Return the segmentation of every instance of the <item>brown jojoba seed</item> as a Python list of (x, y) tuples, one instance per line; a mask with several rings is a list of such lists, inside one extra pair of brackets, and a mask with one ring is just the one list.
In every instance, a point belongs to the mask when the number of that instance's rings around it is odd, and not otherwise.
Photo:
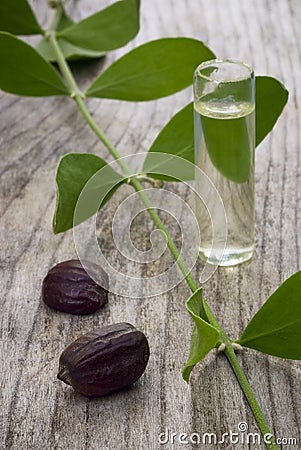
[(127, 323), (117, 323), (93, 331), (82, 336), (69, 345), (63, 352), (60, 357), (58, 379), (70, 385), (77, 391), (83, 395), (89, 397), (98, 397), (113, 393), (130, 386), (141, 377), (147, 365), (149, 357), (149, 347), (147, 337), (132, 325)]
[(105, 271), (94, 263), (84, 262), (92, 276), (97, 274), (97, 278), (101, 277), (102, 286), (98, 285), (89, 275), (85, 270), (79, 260), (68, 260), (60, 263), (54, 266), (48, 273), (44, 279), (42, 287), (42, 298), (46, 305), (57, 310), (64, 312), (83, 315), (92, 313), (107, 303), (108, 299), (108, 277)]

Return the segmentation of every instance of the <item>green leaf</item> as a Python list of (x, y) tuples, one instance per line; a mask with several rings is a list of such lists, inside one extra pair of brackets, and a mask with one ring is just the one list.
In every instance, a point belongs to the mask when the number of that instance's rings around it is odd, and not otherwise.
[(220, 338), (220, 331), (207, 322), (206, 305), (203, 299), (201, 287), (186, 301), (186, 308), (193, 319), (195, 323), (191, 338), (190, 353), (188, 360), (183, 370), (182, 374), (185, 381), (188, 381), (191, 372), (194, 366), (204, 358), (217, 344)]
[[(99, 58), (105, 54), (104, 52), (95, 51), (79, 47), (72, 44), (68, 42), (63, 39), (58, 39), (58, 43), (64, 56), (66, 60), (75, 61), (95, 58)], [(56, 62), (56, 57), (55, 53), (50, 44), (48, 39), (43, 38), (35, 49), (48, 61), (51, 62)], [(65, 28), (70, 27), (74, 23), (70, 17), (63, 11), (62, 15), (57, 27), (58, 32), (65, 29)]]
[(255, 79), (255, 89), (256, 97), (255, 104), (256, 106), (255, 111), (256, 133), (256, 147), (266, 137), (273, 128), (279, 117), (288, 100), (289, 93), (283, 84), (275, 78), (266, 76), (257, 76)]
[(18, 35), (27, 35), (42, 34), (43, 31), (37, 21), (30, 6), (26, 0), (0, 0), (0, 30), (12, 33)]
[(23, 41), (8, 33), (0, 32), (0, 58), (1, 62), (0, 79), (0, 88), (5, 91), (15, 94), (29, 96), (47, 96), (68, 94), (68, 90), (55, 70), (50, 64), (41, 57), (37, 51)]
[(268, 299), (261, 308), (250, 321), (247, 326), (238, 342), (241, 345), (275, 356), (284, 358), (301, 360), (301, 270), (286, 280)]
[(195, 168), (194, 164), (178, 156), (169, 153), (153, 152), (148, 152), (145, 162), (143, 166), (143, 172), (152, 178), (160, 180), (171, 181), (181, 181), (186, 182), (194, 179)]
[(114, 63), (95, 80), (87, 91), (86, 95), (92, 97), (97, 97), (118, 99), (132, 101), (144, 101), (151, 100), (170, 95), (188, 86), (192, 83), (193, 75), (194, 70), (200, 62), (213, 58), (214, 54), (201, 42), (190, 38), (163, 38), (142, 45), (129, 52)]
[[(193, 163), (194, 162), (193, 143), (193, 123), (192, 119), (193, 113), (193, 104), (190, 103), (177, 113), (173, 117), (161, 131), (150, 147), (149, 152), (156, 152), (169, 153), (183, 158)], [(144, 164), (147, 165), (147, 159)]]
[[(193, 114), (193, 104), (191, 103), (176, 114), (173, 117), (161, 131), (151, 146), (148, 154), (144, 162), (143, 171), (154, 178), (169, 181), (182, 181), (184, 173), (180, 171), (181, 175), (181, 178), (172, 178), (166, 174), (170, 172), (170, 165), (167, 172), (166, 168), (169, 163), (165, 155), (161, 163), (159, 159), (152, 156), (153, 153), (162, 153), (175, 155), (194, 163), (193, 134), (194, 133), (192, 120)], [(190, 180), (194, 178), (193, 166), (188, 166), (188, 169), (191, 174), (185, 176), (185, 180)], [(161, 169), (163, 173), (159, 173)], [(158, 161), (161, 164), (158, 166)]]
[[(189, 161), (194, 162), (194, 140), (193, 117), (193, 104), (191, 103), (178, 112), (165, 126), (161, 131), (153, 143), (145, 160), (143, 170), (147, 172), (154, 169), (151, 153), (155, 152), (170, 153), (181, 157)], [(271, 77), (264, 76), (260, 76), (255, 78), (256, 88), (256, 112), (255, 116), (256, 132), (256, 145), (258, 145), (272, 129), (281, 113), (288, 99), (288, 92), (282, 84), (277, 80)], [(222, 161), (219, 154), (216, 150), (220, 145), (219, 140), (223, 130), (218, 133), (214, 125), (210, 129), (210, 123), (205, 122), (205, 126), (209, 144), (210, 156), (214, 163), (224, 175), (236, 182), (242, 182), (247, 176), (249, 168), (249, 149), (247, 144), (244, 148), (244, 154), (239, 158), (234, 158), (237, 148), (234, 148), (232, 159)], [(152, 178), (158, 178), (164, 180), (171, 180), (165, 174), (160, 175), (160, 171), (163, 167), (158, 166), (158, 159), (156, 159), (156, 167), (157, 175), (151, 174)], [(242, 123), (238, 129), (244, 141), (245, 131)], [(163, 159), (164, 168), (167, 162)], [(233, 157), (235, 161), (233, 165)]]
[[(92, 154), (71, 153), (64, 156), (60, 161), (57, 170), (56, 178), (57, 188), (57, 196), (56, 207), (53, 220), (53, 229), (56, 234), (71, 229), (74, 225), (74, 214), (79, 196), (87, 183), (91, 178), (95, 174), (101, 169), (105, 167), (105, 173), (102, 173), (100, 178), (98, 177), (87, 193), (87, 201), (85, 210), (82, 209), (77, 216), (76, 224), (87, 219), (106, 203), (117, 189), (125, 180), (116, 172), (102, 159)], [(95, 199), (97, 203), (95, 207)]]
[(93, 15), (65, 29), (58, 33), (58, 37), (63, 39), (78, 47), (85, 48), (91, 50), (104, 52), (118, 48), (123, 46), (136, 36), (139, 30), (139, 2), (136, 0), (121, 0)]
[[(250, 162), (250, 153), (248, 135), (245, 123), (235, 123), (229, 130), (229, 123), (224, 131), (224, 123), (215, 124), (216, 121), (210, 122), (211, 118), (205, 118), (203, 122), (203, 127), (207, 140), (208, 151), (215, 165), (226, 177), (238, 182), (243, 182), (248, 178)], [(177, 113), (161, 131), (153, 143), (145, 160), (143, 169), (146, 173), (154, 170), (152, 154), (154, 152), (169, 153), (183, 158), (193, 163), (194, 161), (194, 138), (193, 115), (193, 104), (190, 103)], [(163, 168), (156, 164), (157, 175), (151, 174), (152, 177), (168, 181), (172, 180), (164, 174), (160, 174)], [(190, 175), (185, 174), (185, 178), (181, 177), (178, 181), (190, 180), (195, 177), (191, 166)], [(224, 148), (225, 142), (229, 143), (229, 149), (226, 160), (223, 153), (219, 151)], [(236, 146), (236, 142), (245, 142), (245, 152), (241, 152), (241, 147)], [(167, 163), (163, 160), (164, 170)], [(234, 134), (237, 139), (232, 139)], [(196, 115), (196, 120), (200, 119)], [(177, 181), (174, 177), (173, 181)]]

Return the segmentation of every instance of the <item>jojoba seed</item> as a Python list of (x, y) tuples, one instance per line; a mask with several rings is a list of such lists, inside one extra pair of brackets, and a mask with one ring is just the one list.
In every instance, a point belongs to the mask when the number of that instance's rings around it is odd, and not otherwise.
[(146, 367), (149, 357), (149, 346), (146, 336), (132, 325), (128, 323), (118, 323), (97, 329), (82, 336), (69, 345), (63, 352), (60, 357), (59, 364), (59, 372), (57, 376), (60, 380), (70, 385), (77, 391), (83, 395), (89, 397), (100, 397), (118, 391), (131, 385), (140, 378)]
[(97, 273), (97, 278), (101, 277), (102, 282), (102, 286), (98, 285), (87, 273), (79, 260), (70, 260), (59, 263), (51, 269), (43, 280), (42, 291), (42, 298), (46, 305), (57, 310), (73, 314), (89, 314), (94, 312), (108, 302), (108, 277), (105, 271), (100, 267), (93, 263), (84, 261), (92, 275)]

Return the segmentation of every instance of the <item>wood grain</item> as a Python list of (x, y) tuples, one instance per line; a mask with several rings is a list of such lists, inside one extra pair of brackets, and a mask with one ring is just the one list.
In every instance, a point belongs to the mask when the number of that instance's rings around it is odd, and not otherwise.
[[(60, 157), (68, 152), (92, 152), (110, 160), (106, 151), (85, 124), (72, 101), (58, 98), (38, 99), (20, 98), (1, 92), (0, 109), (1, 175), (1, 293), (0, 342), (1, 400), (0, 449), (141, 450), (196, 448), (192, 445), (175, 444), (159, 445), (159, 434), (167, 429), (174, 433), (236, 432), (239, 422), (246, 422), (251, 432), (258, 431), (251, 413), (227, 362), (213, 353), (195, 369), (189, 386), (181, 379), (181, 370), (188, 352), (192, 324), (183, 306), (190, 292), (184, 283), (168, 293), (149, 299), (133, 299), (110, 295), (109, 306), (90, 317), (72, 317), (52, 311), (41, 304), (41, 282), (48, 269), (57, 262), (76, 256), (71, 232), (54, 236), (50, 228), (55, 201), (55, 169)], [(297, 0), (212, 0), (142, 1), (142, 28), (136, 39), (98, 63), (75, 67), (77, 79), (84, 87), (94, 78), (99, 70), (136, 45), (158, 37), (184, 35), (201, 39), (219, 56), (245, 60), (255, 67), (256, 74), (269, 74), (282, 80), (291, 92), (289, 102), (273, 134), (256, 150), (256, 255), (250, 263), (235, 268), (218, 270), (205, 286), (206, 299), (234, 339), (271, 292), (287, 277), (300, 268), (301, 188), (300, 135), (301, 82), (301, 3)], [(129, 321), (145, 332), (150, 341), (151, 357), (146, 373), (133, 388), (112, 396), (96, 400), (85, 399), (57, 380), (56, 375), (59, 355), (68, 342), (92, 328), (117, 321)], [(279, 448), (301, 448), (301, 370), (300, 363), (265, 356), (249, 350), (239, 357), (274, 434), (278, 437), (296, 437), (298, 445)], [(88, 108), (109, 138), (124, 155), (146, 150), (166, 121), (192, 97), (188, 89), (172, 97), (143, 104), (111, 101), (88, 100)], [(126, 273), (130, 268), (120, 258), (111, 241), (110, 219), (123, 194), (119, 192), (107, 209), (103, 222), (102, 236), (106, 249)], [(110, 2), (73, 1), (67, 8), (77, 18), (84, 17)], [(134, 240), (142, 246), (153, 225), (145, 218), (132, 228)], [(264, 445), (202, 445), (197, 448), (247, 449), (264, 449)], [(45, 2), (33, 0), (42, 24), (49, 22), (50, 15)], [(185, 186), (176, 186), (175, 191), (185, 198), (189, 195)], [(194, 271), (199, 276), (201, 266)]]

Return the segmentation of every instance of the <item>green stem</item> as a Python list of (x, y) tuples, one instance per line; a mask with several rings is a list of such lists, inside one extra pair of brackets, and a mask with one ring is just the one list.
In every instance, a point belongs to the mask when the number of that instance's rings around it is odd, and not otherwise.
[[(87, 109), (83, 100), (84, 96), (80, 91), (76, 83), (72, 73), (62, 53), (56, 38), (55, 32), (52, 29), (49, 33), (49, 40), (56, 55), (58, 64), (70, 90), (70, 95), (75, 101), (79, 110), (87, 123), (100, 140), (106, 147), (117, 162), (123, 171), (125, 176), (129, 178), (131, 184), (138, 193), (142, 201), (146, 207), (150, 216), (156, 225), (163, 233), (165, 237), (167, 245), (171, 253), (183, 274), (188, 285), (193, 293), (198, 289), (198, 285), (189, 271), (170, 235), (149, 200), (139, 179), (135, 176), (131, 175), (130, 169), (124, 161), (118, 151), (107, 138), (101, 129), (100, 129)], [(263, 435), (270, 434), (269, 428), (262, 411), (234, 352), (231, 341), (208, 306), (208, 318), (210, 323), (219, 330), (222, 342), (226, 344), (225, 354), (234, 372), (248, 402), (252, 410), (257, 423)], [(265, 444), (269, 450), (274, 450), (278, 447), (274, 444)]]
[[(82, 98), (83, 95), (77, 85), (68, 65), (60, 48), (56, 38), (56, 34), (54, 30), (49, 30), (48, 37), (50, 43), (53, 49), (59, 66), (68, 86), (70, 95), (73, 99), (77, 97)], [(55, 18), (60, 15), (58, 10)]]
[[(274, 441), (268, 425), (265, 419), (262, 411), (255, 397), (251, 387), (246, 377), (244, 372), (241, 367), (233, 349), (232, 343), (226, 343), (226, 348), (224, 352), (232, 368), (248, 402), (251, 408), (259, 428), (263, 436), (268, 435), (272, 437), (269, 439)], [(266, 447), (270, 450), (274, 450), (278, 449), (277, 445), (273, 442), (271, 443), (265, 443)]]
[(143, 187), (139, 180), (135, 177), (131, 177), (131, 184), (139, 194), (142, 201), (147, 208), (149, 214), (153, 221), (156, 225), (163, 233), (165, 237), (167, 245), (175, 261), (178, 265), (184, 276), (186, 281), (192, 292), (195, 292), (198, 288), (197, 284), (190, 273), (190, 272), (185, 263), (181, 257), (179, 252), (171, 237), (155, 210), (152, 206), (147, 196), (144, 191)]
[(123, 171), (126, 177), (131, 177), (131, 172), (129, 168), (122, 158), (122, 157), (114, 146), (112, 145), (103, 132), (98, 126), (87, 109), (83, 100), (81, 96), (75, 95), (74, 99), (77, 104), (78, 108), (82, 114), (84, 118), (92, 130), (109, 151), (110, 153), (117, 162), (120, 167)]

